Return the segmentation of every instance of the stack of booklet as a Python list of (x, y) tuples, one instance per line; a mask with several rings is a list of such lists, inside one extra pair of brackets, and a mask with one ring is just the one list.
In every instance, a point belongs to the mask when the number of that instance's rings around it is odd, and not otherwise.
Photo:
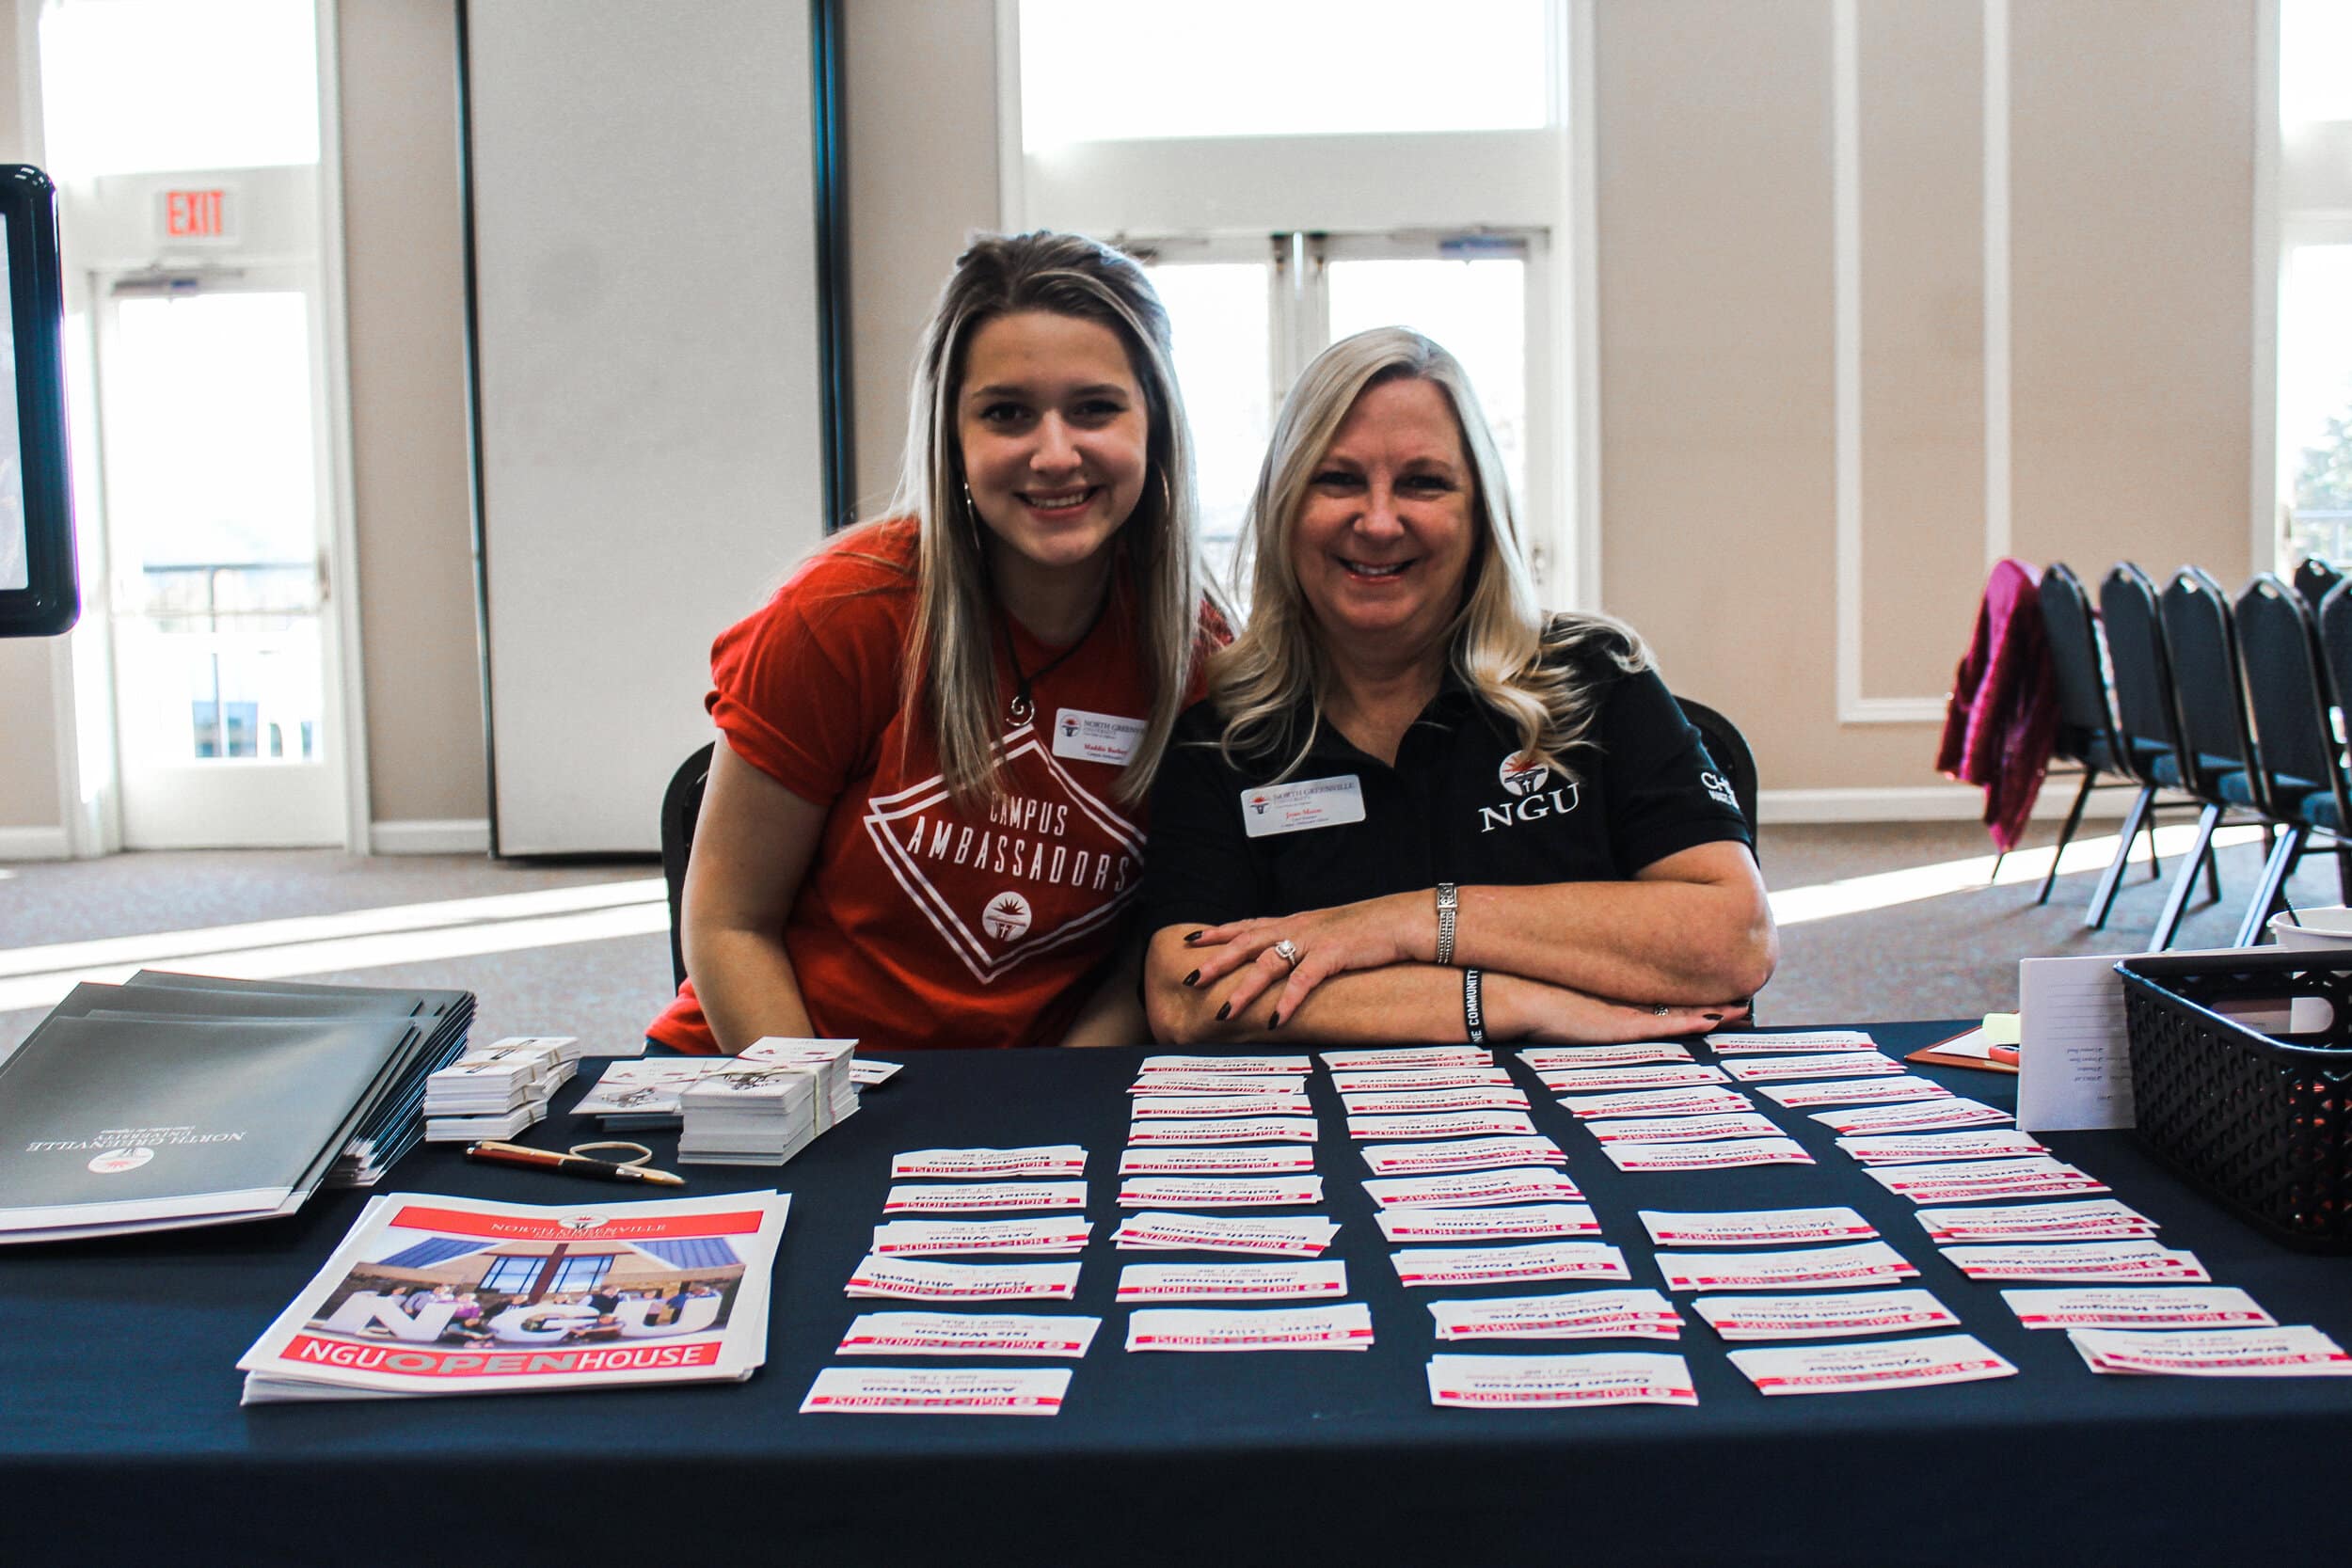
[(428, 1077), (423, 1106), (428, 1142), (509, 1139), (545, 1117), (552, 1093), (574, 1076), (577, 1039), (567, 1037), (509, 1037), (478, 1051), (470, 1051)]
[(678, 1200), (537, 1207), (424, 1194), (373, 1198), (333, 1255), (237, 1364), (246, 1376), (242, 1402), (425, 1396), (746, 1379), (765, 1359), (771, 1271), (791, 1197), (770, 1191)]
[(260, 982), (141, 972), (123, 986), (77, 985), (0, 1068), (0, 1243), (65, 1239), (271, 1217), (294, 1212), (321, 1184), (370, 1186), (420, 1138), (426, 1077), (461, 1053), (474, 1005), (471, 993)]
[(812, 1142), (818, 1131), (815, 1108), (817, 1077), (810, 1069), (793, 1065), (732, 1062), (687, 1085), (678, 1094), (684, 1118), (677, 1157), (681, 1163), (733, 1164), (782, 1164)]

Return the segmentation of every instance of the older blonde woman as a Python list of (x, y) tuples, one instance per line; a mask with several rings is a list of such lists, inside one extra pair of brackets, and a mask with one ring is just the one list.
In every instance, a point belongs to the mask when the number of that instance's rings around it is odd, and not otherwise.
[(1255, 1038), (1600, 1041), (1703, 1031), (1740, 1012), (1776, 963), (1777, 941), (1741, 813), (1630, 628), (1602, 616), (1545, 616), (1535, 605), (1495, 445), (1458, 362), (1421, 335), (1391, 327), (1337, 342), (1310, 366), (1282, 408), (1246, 527), (1254, 601), (1248, 629), (1211, 663), (1209, 697), (1184, 715), (1153, 791), (1152, 853), (1145, 892), (1147, 1014), (1158, 1037), (1188, 1042)]

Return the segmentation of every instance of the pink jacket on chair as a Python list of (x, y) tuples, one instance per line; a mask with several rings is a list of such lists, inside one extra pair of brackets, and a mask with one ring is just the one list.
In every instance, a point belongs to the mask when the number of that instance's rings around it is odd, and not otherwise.
[(1936, 766), (1944, 774), (1986, 789), (1984, 822), (1996, 847), (2005, 853), (2019, 843), (2054, 751), (2059, 706), (2039, 604), (2037, 569), (2012, 558), (1996, 562), (1986, 584), (1972, 641), (1956, 672)]

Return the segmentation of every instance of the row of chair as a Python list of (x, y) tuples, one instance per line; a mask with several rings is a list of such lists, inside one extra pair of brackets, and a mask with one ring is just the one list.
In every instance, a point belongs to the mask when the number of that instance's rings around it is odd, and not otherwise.
[[(2333, 849), (2344, 899), (2352, 901), (2352, 802), (2348, 802), (2339, 693), (2352, 693), (2352, 589), (2329, 563), (2312, 560), (2297, 569), (2293, 586), (2273, 574), (2258, 574), (2233, 602), (2206, 572), (2185, 566), (2160, 592), (2138, 565), (2119, 562), (2102, 580), (2095, 615), (2082, 583), (2061, 563), (2044, 571), (2039, 594), (2060, 714), (2056, 755), (2081, 768), (2081, 781), (2058, 844), (2060, 852), (2077, 829), (2090, 791), (2118, 784), (2136, 788), (2116, 852), (2094, 891), (2086, 924), (2105, 925), (2134, 843), (2168, 804), (2198, 811), (2198, 831), (2189, 854), (2177, 870), (2150, 947), (2169, 947), (2200, 875), (2216, 901), (2221, 895), (2211, 838), (2229, 816), (2262, 824), (2271, 849), (2237, 934), (2240, 946), (2258, 942), (2296, 861), (2314, 848)], [(2048, 899), (2058, 873), (2055, 859), (2038, 902)], [(2151, 873), (2160, 876), (2151, 836)]]

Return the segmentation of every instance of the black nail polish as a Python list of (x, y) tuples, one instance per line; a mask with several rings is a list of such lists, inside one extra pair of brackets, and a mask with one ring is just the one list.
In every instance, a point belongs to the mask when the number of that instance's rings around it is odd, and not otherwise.
[(1223, 1021), (1229, 1019), (1231, 1012), (1231, 1006), (1230, 1002), (1221, 1006), (1215, 1016), (1217, 1021)]
[(1196, 968), (1185, 976), (1181, 983), (1188, 988), (1196, 986), (1200, 977), (1200, 971)]
[(1205, 932), (1201, 930), (1196, 930), (1186, 935), (1183, 940), (1184, 943), (1188, 945), (1196, 942)]
[(1708, 1021), (1721, 1022), (1725, 1015), (1714, 1012), (1708, 1012), (1702, 1015)]
[(1269, 1028), (1278, 1029), (1281, 1026), (1282, 1020), (1279, 1012), (1269, 1016)]

